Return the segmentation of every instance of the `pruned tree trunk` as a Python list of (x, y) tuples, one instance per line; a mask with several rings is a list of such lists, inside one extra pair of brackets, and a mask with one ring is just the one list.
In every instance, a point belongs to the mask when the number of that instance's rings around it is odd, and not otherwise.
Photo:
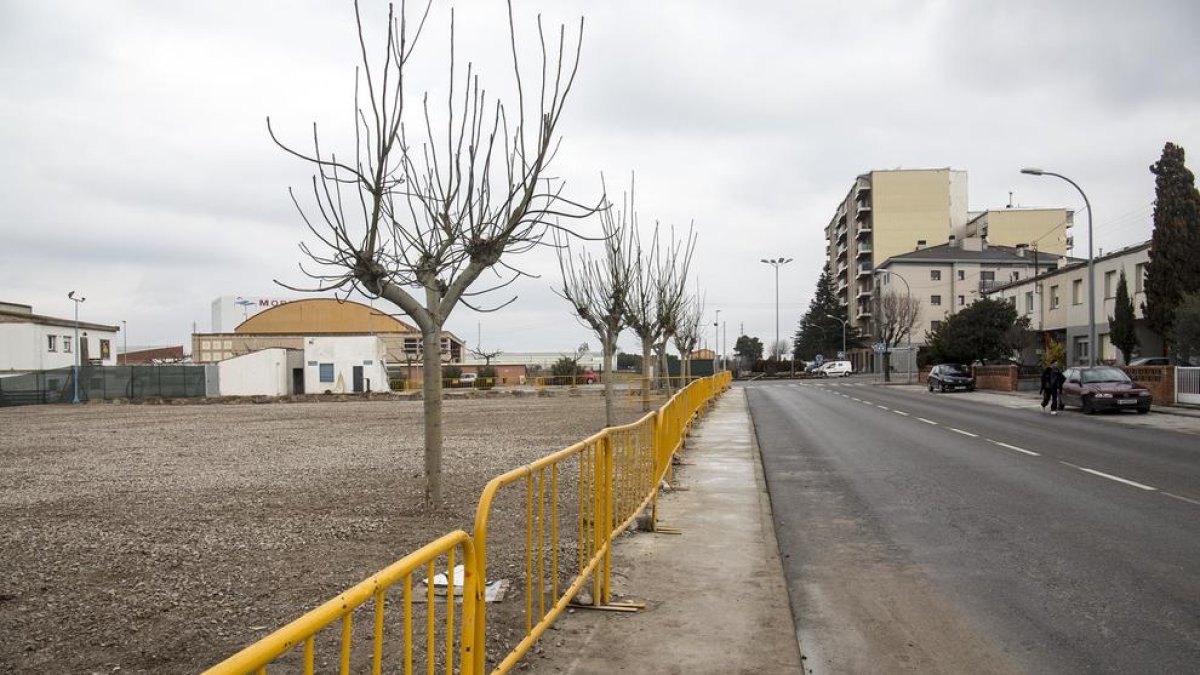
[(436, 507), (442, 501), (442, 455), (443, 445), (442, 422), (442, 392), (441, 331), (435, 327), (427, 328), (422, 327), (423, 374), (423, 407), (425, 432), (424, 437), (424, 469), (426, 478), (425, 495), (426, 504)]

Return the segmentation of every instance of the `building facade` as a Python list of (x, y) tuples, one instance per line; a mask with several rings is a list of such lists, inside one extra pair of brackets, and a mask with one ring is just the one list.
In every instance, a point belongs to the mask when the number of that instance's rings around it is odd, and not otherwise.
[[(1091, 348), (1088, 342), (1087, 261), (1071, 261), (1037, 277), (1015, 281), (987, 290), (986, 296), (1004, 299), (1015, 306), (1019, 315), (1029, 318), (1031, 328), (1040, 334), (1042, 347), (1052, 340), (1062, 343), (1066, 351), (1067, 365), (1078, 365), (1087, 362)], [(1122, 364), (1122, 356), (1110, 338), (1109, 317), (1113, 315), (1120, 274), (1123, 270), (1135, 312), (1138, 355), (1163, 355), (1163, 340), (1146, 326), (1142, 306), (1145, 301), (1144, 285), (1146, 266), (1149, 260), (1150, 241), (1094, 258), (1094, 280), (1096, 285), (1094, 318), (1099, 346), (1097, 361)]]
[(0, 374), (13, 374), (70, 367), (74, 365), (115, 365), (117, 356), (115, 347), (120, 326), (82, 321), (76, 323), (73, 318), (63, 318), (35, 314), (31, 305), (0, 302)]
[(965, 227), (954, 233), (957, 240), (980, 238), (994, 245), (1011, 246), (1024, 246), (1037, 255), (1045, 254), (1057, 257), (1068, 255), (1073, 246), (1072, 232), (1074, 211), (1061, 208), (1010, 208), (971, 212)]
[(978, 237), (961, 240), (953, 239), (948, 243), (927, 247), (889, 258), (877, 268), (878, 297), (893, 293), (903, 296), (909, 294), (919, 302), (917, 319), (912, 329), (912, 345), (926, 344), (926, 333), (935, 329), (951, 315), (974, 302), (992, 289), (1010, 283), (1033, 278), (1039, 271), (1043, 274), (1057, 268), (1062, 257), (1041, 253), (1036, 255), (1026, 246), (995, 246)]
[[(421, 335), (419, 330), (391, 315), (357, 302), (320, 298), (310, 298), (286, 302), (264, 309), (237, 325), (232, 332), (197, 333), (192, 336), (192, 360), (198, 363), (212, 363), (268, 348), (304, 350), (306, 338), (326, 336), (368, 336), (381, 338), (386, 350), (385, 357), (390, 364), (416, 364), (422, 361)], [(451, 333), (445, 330), (441, 338), (443, 363), (461, 363), (464, 356), (464, 342)]]

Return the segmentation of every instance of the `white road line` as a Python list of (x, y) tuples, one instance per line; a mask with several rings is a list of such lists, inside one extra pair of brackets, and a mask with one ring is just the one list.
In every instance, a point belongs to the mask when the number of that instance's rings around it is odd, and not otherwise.
[(1196, 505), (1200, 505), (1200, 501), (1195, 500), (1185, 497), (1178, 495), (1172, 493), (1162, 492), (1163, 495), (1182, 501), (1192, 504)]
[(859, 400), (859, 402), (865, 405), (873, 405), (870, 401), (864, 400)]
[(918, 420), (925, 423), (932, 425), (938, 425), (938, 423), (934, 421), (921, 417), (917, 417)]
[(841, 397), (849, 399), (850, 397), (849, 395), (845, 394), (840, 394)]
[(876, 407), (882, 410), (886, 411), (891, 410), (886, 406), (876, 404)]
[(909, 416), (909, 413), (903, 411), (897, 410), (892, 410), (893, 413), (903, 416)]
[(856, 397), (851, 397), (852, 399), (853, 400), (857, 402), (862, 402), (861, 399), (860, 399)]
[(978, 438), (978, 434), (976, 434), (963, 430), (957, 428), (949, 427), (947, 428), (952, 431), (966, 436)]
[(991, 439), (985, 439), (990, 442), (999, 446), (1032, 456), (1039, 457), (1040, 453), (1035, 452), (1009, 444)]
[(1076, 465), (1066, 462), (1059, 462), (1061, 463), (1091, 474), (1142, 489), (1148, 491), (1157, 491), (1157, 488), (1102, 472), (1085, 467)]

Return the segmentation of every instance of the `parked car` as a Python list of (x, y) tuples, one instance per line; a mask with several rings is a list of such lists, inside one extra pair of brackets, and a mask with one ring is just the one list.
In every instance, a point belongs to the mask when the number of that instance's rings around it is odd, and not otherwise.
[(826, 361), (817, 371), (820, 376), (827, 377), (848, 376), (853, 374), (852, 364), (848, 361), (842, 360)]
[(465, 372), (467, 373), (462, 373), (458, 379), (459, 384), (466, 386), (469, 386), (475, 384), (478, 378), (478, 374), (474, 372)]
[(593, 384), (599, 381), (599, 375), (594, 371), (589, 369), (584, 373), (583, 378), (585, 384)]
[(928, 388), (930, 392), (937, 391), (945, 392), (957, 389), (963, 389), (967, 391), (975, 391), (975, 380), (969, 368), (960, 364), (940, 364), (932, 367), (927, 379)]
[(1125, 372), (1118, 368), (1110, 366), (1097, 366), (1093, 367), (1069, 367), (1064, 374), (1066, 380), (1063, 386), (1062, 397), (1063, 404), (1079, 406), (1084, 413), (1089, 414), (1102, 410), (1134, 409), (1140, 414), (1149, 413), (1152, 403), (1152, 394), (1146, 387), (1131, 380)]
[(1175, 359), (1171, 357), (1161, 356), (1147, 356), (1132, 359), (1128, 365), (1133, 366), (1169, 366), (1176, 365)]

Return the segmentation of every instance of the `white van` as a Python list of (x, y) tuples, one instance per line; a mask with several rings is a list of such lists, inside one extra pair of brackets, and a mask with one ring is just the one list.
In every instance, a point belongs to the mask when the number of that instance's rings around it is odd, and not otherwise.
[(852, 364), (848, 361), (842, 360), (826, 361), (817, 371), (820, 376), (827, 377), (849, 376), (853, 373)]

